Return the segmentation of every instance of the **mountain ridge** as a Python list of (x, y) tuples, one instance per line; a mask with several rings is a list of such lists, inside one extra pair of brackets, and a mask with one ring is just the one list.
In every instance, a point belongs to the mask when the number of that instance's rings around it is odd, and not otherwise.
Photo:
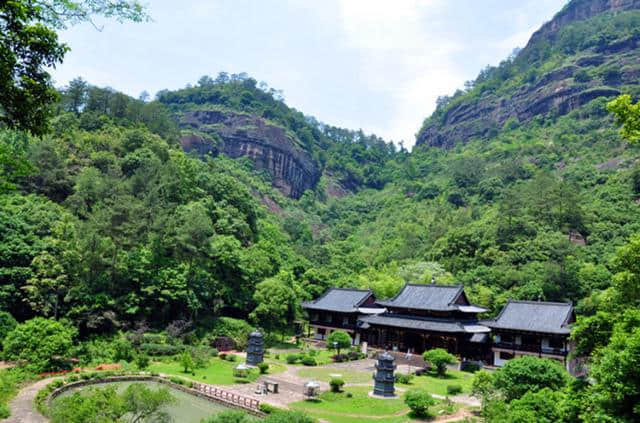
[(640, 0), (574, 0), (532, 35), (525, 48), (496, 67), (487, 67), (465, 91), (458, 91), (453, 96), (440, 98), (435, 112), (426, 119), (416, 138), (416, 145), (451, 148), (460, 142), (464, 143), (475, 137), (493, 137), (506, 123), (518, 125), (544, 114), (564, 115), (599, 97), (613, 97), (635, 84), (640, 73), (640, 61), (638, 53), (640, 13)]

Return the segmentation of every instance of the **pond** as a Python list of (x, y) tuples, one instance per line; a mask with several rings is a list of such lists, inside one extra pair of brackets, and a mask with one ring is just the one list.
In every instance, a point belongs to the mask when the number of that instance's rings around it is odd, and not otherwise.
[[(172, 388), (166, 385), (151, 381), (135, 382), (127, 382), (100, 383), (68, 390), (59, 396), (58, 398), (66, 396), (78, 391), (93, 388), (103, 388), (109, 386), (115, 386), (120, 393), (132, 383), (141, 383), (154, 390), (164, 387), (168, 388), (177, 401), (164, 409), (172, 417), (174, 422), (185, 423), (198, 423), (203, 419), (229, 409), (229, 408), (219, 403), (200, 398)], [(55, 406), (56, 398), (51, 405)]]

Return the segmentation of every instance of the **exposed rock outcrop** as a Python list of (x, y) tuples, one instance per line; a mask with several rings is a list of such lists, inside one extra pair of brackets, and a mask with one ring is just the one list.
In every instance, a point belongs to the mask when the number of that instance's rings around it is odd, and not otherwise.
[[(537, 116), (553, 112), (557, 115), (563, 115), (590, 102), (599, 97), (612, 97), (620, 94), (619, 85), (636, 83), (640, 72), (640, 55), (638, 51), (640, 44), (640, 35), (635, 35), (628, 38), (595, 47), (588, 51), (581, 52), (572, 63), (539, 76), (534, 83), (525, 83), (505, 94), (486, 93), (480, 96), (465, 98), (446, 109), (445, 113), (438, 116), (434, 115), (428, 120), (418, 135), (416, 143), (445, 148), (451, 148), (457, 144), (478, 137), (485, 137), (500, 130), (508, 120), (513, 119), (520, 123), (526, 122)], [(586, 20), (604, 12), (640, 9), (640, 0), (575, 0), (570, 3), (551, 20), (533, 34), (525, 50), (543, 39), (553, 42), (554, 36), (563, 25), (579, 20)], [(615, 80), (609, 80), (599, 77), (582, 82), (573, 77), (581, 70), (604, 65), (616, 67), (621, 75)]]
[[(196, 132), (184, 135), (180, 141), (184, 151), (196, 151), (201, 155), (214, 155), (221, 153), (233, 158), (247, 157), (253, 161), (257, 169), (269, 171), (272, 175), (274, 185), (286, 195), (297, 199), (308, 189), (315, 187), (320, 176), (318, 168), (309, 154), (296, 144), (296, 138), (284, 129), (256, 116), (225, 111), (209, 110), (198, 110), (185, 113), (180, 122), (181, 127), (197, 130)], [(212, 137), (201, 136), (197, 133), (201, 133)]]

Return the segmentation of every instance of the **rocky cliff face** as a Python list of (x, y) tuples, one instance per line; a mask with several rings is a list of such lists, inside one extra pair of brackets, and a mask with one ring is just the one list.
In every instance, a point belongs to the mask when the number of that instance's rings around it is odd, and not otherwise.
[(606, 12), (613, 11), (626, 11), (640, 8), (640, 0), (574, 0), (557, 13), (552, 20), (543, 25), (540, 29), (533, 34), (528, 44), (530, 46), (543, 38), (550, 39), (556, 34), (558, 30), (569, 23), (581, 20), (585, 20)]
[[(253, 161), (257, 169), (269, 171), (272, 175), (274, 185), (286, 195), (297, 199), (308, 189), (314, 188), (320, 176), (318, 168), (309, 154), (296, 144), (296, 139), (282, 128), (269, 123), (257, 116), (227, 112), (207, 110), (185, 112), (180, 124), (182, 128), (189, 128), (196, 131), (182, 137), (180, 142), (185, 151), (196, 151), (201, 155), (224, 153), (232, 158), (247, 157)], [(197, 134), (200, 133), (213, 136), (207, 137)]]
[[(448, 148), (476, 137), (485, 137), (501, 129), (508, 120), (513, 119), (520, 123), (527, 122), (536, 116), (552, 112), (563, 115), (599, 97), (612, 97), (620, 94), (620, 87), (626, 84), (636, 84), (640, 75), (640, 32), (625, 39), (602, 43), (578, 54), (568, 60), (560, 67), (539, 76), (533, 82), (520, 84), (510, 92), (497, 94), (489, 92), (457, 101), (440, 116), (435, 115), (426, 121), (417, 138), (417, 144)], [(554, 43), (554, 38), (562, 27), (572, 22), (589, 19), (605, 12), (640, 9), (640, 0), (574, 0), (534, 34), (521, 54), (543, 42)], [(618, 74), (611, 78), (600, 75), (597, 70), (605, 67), (616, 67)], [(578, 73), (590, 72), (599, 76), (580, 81)]]

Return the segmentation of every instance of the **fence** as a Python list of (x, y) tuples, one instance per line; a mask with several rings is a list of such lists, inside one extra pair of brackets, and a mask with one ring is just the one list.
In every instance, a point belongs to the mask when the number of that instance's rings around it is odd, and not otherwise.
[(260, 411), (260, 403), (258, 400), (227, 391), (210, 385), (194, 382), (192, 388), (193, 389), (198, 391), (205, 395), (216, 399), (242, 408)]

